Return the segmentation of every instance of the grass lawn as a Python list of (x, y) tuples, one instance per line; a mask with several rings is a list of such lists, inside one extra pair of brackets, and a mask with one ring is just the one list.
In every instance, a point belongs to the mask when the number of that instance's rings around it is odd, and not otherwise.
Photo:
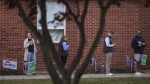
[[(136, 77), (138, 78), (132, 77), (130, 78), (87, 78), (81, 79), (80, 83), (78, 84), (150, 84), (150, 77), (145, 77), (147, 78), (141, 77)], [(34, 80), (29, 79), (25, 79), (23, 80), (0, 80), (0, 84), (53, 84), (51, 80), (49, 79), (34, 79), (36, 80), (32, 79)]]

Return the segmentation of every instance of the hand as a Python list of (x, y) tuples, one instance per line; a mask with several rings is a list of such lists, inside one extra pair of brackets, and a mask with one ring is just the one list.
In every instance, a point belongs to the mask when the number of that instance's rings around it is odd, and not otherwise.
[(33, 43), (33, 41), (30, 41), (30, 45), (34, 44)]
[(143, 44), (139, 44), (139, 47), (143, 46), (141, 45)]
[(35, 51), (36, 52), (38, 52), (37, 48)]
[(142, 43), (142, 45), (145, 45), (145, 43)]
[(113, 48), (116, 44), (112, 44)]
[(66, 45), (69, 47), (71, 45)]

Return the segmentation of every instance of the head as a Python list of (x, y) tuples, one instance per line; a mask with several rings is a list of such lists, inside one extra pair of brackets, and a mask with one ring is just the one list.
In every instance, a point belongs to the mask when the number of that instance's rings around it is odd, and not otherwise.
[(67, 36), (65, 35), (63, 35), (62, 38), (63, 39), (66, 41), (67, 41)]
[(112, 31), (111, 31), (107, 34), (110, 36), (111, 36), (115, 33)]
[(141, 31), (137, 31), (136, 36), (139, 37), (141, 36)]
[(31, 38), (32, 36), (32, 34), (30, 33), (28, 33), (28, 38)]

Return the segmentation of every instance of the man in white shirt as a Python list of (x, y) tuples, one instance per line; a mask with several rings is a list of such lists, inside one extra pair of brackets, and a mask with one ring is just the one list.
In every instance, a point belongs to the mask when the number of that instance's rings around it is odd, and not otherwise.
[(113, 46), (114, 48), (115, 44), (112, 44), (111, 38), (114, 33), (112, 30), (111, 32), (109, 32), (106, 36), (104, 40), (104, 44), (103, 51), (106, 55), (106, 75), (109, 76), (114, 76), (112, 75), (114, 74), (110, 73), (110, 66), (112, 58)]

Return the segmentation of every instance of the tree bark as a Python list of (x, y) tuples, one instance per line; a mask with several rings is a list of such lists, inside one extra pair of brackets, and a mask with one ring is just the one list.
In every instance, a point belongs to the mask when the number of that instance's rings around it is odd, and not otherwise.
[(104, 8), (103, 3), (99, 3), (100, 9), (101, 7), (100, 20), (100, 26), (95, 39), (93, 44), (92, 45), (92, 46), (89, 51), (89, 52), (86, 57), (83, 63), (79, 69), (79, 71), (78, 69), (75, 75), (75, 77), (73, 81), (73, 84), (79, 84), (80, 79), (86, 68), (91, 59), (91, 57), (92, 57), (95, 50), (98, 45), (100, 39), (102, 35), (104, 30), (105, 22), (106, 14), (108, 9), (112, 3), (113, 0), (110, 0), (106, 5)]
[[(40, 46), (41, 46), (44, 58), (44, 61), (50, 76), (51, 76), (52, 79), (54, 84), (71, 84), (71, 75), (73, 71), (79, 62), (83, 54), (83, 52), (85, 44), (85, 33), (84, 28), (85, 28), (84, 24), (85, 20), (85, 15), (86, 17), (89, 1), (90, 0), (85, 0), (84, 8), (83, 13), (81, 16), (80, 21), (78, 19), (79, 14), (78, 13), (77, 17), (72, 11), (69, 6), (67, 2), (64, 3), (68, 9), (70, 13), (74, 19), (80, 31), (80, 36), (81, 38), (80, 43), (77, 54), (76, 54), (75, 58), (67, 70), (65, 72), (65, 69), (63, 68), (58, 56), (57, 52), (52, 41), (47, 28), (46, 19), (46, 12), (45, 1), (47, 0), (39, 0), (40, 3), (39, 4), (41, 11), (41, 19), (42, 31), (42, 35), (38, 32), (36, 28), (33, 24), (26, 16), (26, 15), (19, 2), (19, 0), (14, 0), (14, 2), (17, 7), (19, 11), (19, 15), (20, 15), (24, 22), (28, 27), (28, 28), (32, 30), (40, 42)], [(78, 84), (81, 77), (88, 64), (89, 63), (94, 52), (96, 48), (103, 33), (105, 22), (106, 13), (108, 9), (112, 3), (113, 1), (117, 1), (119, 0), (109, 0), (109, 1), (104, 8), (103, 5), (100, 1), (99, 4), (101, 9), (100, 20), (100, 26), (93, 44), (89, 51), (89, 52), (86, 57), (80, 68), (76, 71), (75, 76), (73, 82), (73, 84)], [(54, 67), (52, 59), (50, 57), (50, 53), (52, 53), (53, 58), (56, 63), (56, 67), (57, 66), (59, 71), (63, 77), (64, 78), (60, 78), (57, 72), (56, 71), (55, 67)], [(79, 13), (79, 10), (78, 12)]]

